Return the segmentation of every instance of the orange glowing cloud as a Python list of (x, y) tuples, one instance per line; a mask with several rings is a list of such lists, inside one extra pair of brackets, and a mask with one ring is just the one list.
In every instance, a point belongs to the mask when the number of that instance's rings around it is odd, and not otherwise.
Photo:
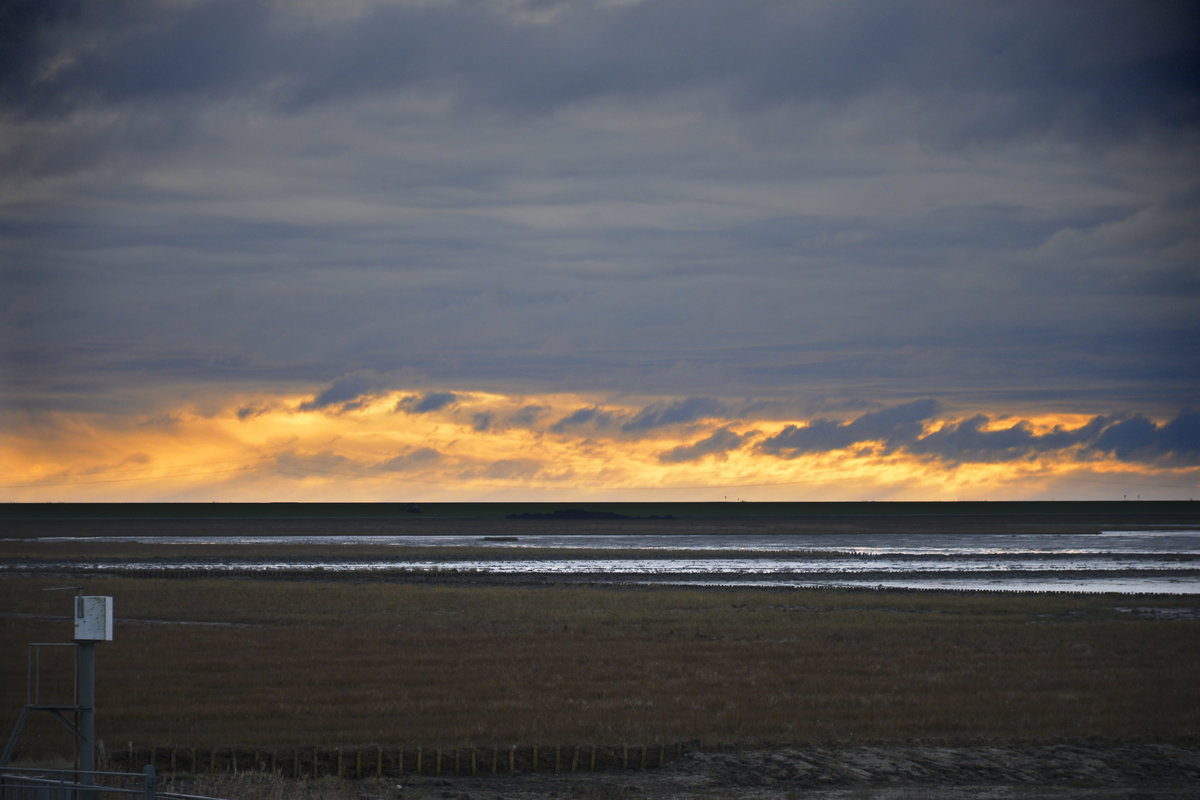
[(320, 501), (539, 499), (762, 499), (1015, 499), (1035, 497), (1110, 497), (1125, 491), (1176, 497), (1194, 494), (1200, 467), (1185, 445), (1163, 444), (1163, 434), (1191, 419), (1158, 422), (1077, 415), (1032, 415), (1023, 417), (943, 416), (936, 403), (925, 401), (863, 414), (851, 421), (760, 419), (726, 404), (705, 400), (659, 400), (640, 405), (575, 394), (525, 396), (462, 390), (420, 391), (359, 387), (340, 392), (243, 396), (215, 409), (171, 408), (151, 417), (47, 412), (30, 419), (7, 418), (1, 443), (3, 496), (10, 501), (120, 500), (303, 500)]

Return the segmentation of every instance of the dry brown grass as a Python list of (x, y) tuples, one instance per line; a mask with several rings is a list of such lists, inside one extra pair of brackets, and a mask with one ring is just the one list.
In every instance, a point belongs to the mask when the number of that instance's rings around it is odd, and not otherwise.
[[(1192, 738), (1200, 728), (1200, 621), (1148, 621), (1114, 610), (1114, 606), (1160, 604), (1196, 608), (1198, 599), (936, 594), (876, 592), (649, 589), (550, 586), (537, 588), (414, 586), (392, 583), (247, 580), (87, 580), (85, 592), (115, 597), (116, 640), (98, 645), (98, 735), (113, 749), (136, 745), (304, 747), (376, 743), (400, 747), (648, 743), (702, 740), (705, 744), (934, 740), (966, 741), (1098, 737), (1146, 740)], [(3, 718), (14, 720), (25, 698), (25, 642), (69, 640), (70, 622), (14, 614), (63, 614), (70, 609), (62, 593), (42, 593), (53, 580), (6, 576), (0, 583), (0, 707)], [(31, 726), (21, 752), (63, 750), (63, 735), (52, 722)]]

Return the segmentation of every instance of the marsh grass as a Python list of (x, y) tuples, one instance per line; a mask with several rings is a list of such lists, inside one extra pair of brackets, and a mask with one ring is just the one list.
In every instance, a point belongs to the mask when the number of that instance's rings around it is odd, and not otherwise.
[[(1148, 740), (1192, 738), (1200, 728), (1200, 687), (1193, 672), (1200, 661), (1200, 621), (1149, 621), (1115, 610), (1130, 598), (1094, 596), (548, 586), (533, 588), (233, 579), (168, 580), (86, 579), (84, 592), (115, 597), (116, 640), (98, 646), (98, 736), (110, 744), (166, 747), (469, 746), (695, 742), (732, 744), (924, 740), (965, 742), (1090, 737)], [(70, 621), (19, 614), (56, 616), (63, 611), (61, 593), (42, 593), (52, 580), (15, 577), (0, 578), (0, 712), (14, 721), (25, 698), (25, 641), (68, 641)], [(41, 726), (23, 739), (22, 751), (61, 752), (64, 735)], [(1198, 606), (1196, 598), (1137, 598), (1136, 605)]]

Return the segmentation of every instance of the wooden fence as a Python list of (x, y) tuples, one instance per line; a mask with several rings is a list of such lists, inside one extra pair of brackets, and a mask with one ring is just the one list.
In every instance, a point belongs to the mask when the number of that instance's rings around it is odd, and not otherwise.
[(682, 743), (670, 745), (580, 745), (464, 747), (408, 747), (373, 745), (350, 747), (305, 747), (262, 749), (234, 747), (204, 748), (176, 747), (133, 747), (104, 754), (106, 768), (139, 769), (152, 764), (160, 775), (262, 772), (295, 778), (329, 776), (346, 778), (399, 777), (408, 774), (437, 775), (478, 775), (506, 773), (636, 770), (657, 767), (684, 754), (690, 746)]

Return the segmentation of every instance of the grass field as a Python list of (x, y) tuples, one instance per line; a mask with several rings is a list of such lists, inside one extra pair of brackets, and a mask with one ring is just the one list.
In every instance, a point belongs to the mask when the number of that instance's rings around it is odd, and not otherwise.
[[(1198, 598), (589, 587), (422, 586), (393, 583), (227, 579), (171, 580), (85, 579), (84, 593), (114, 596), (116, 640), (98, 645), (97, 733), (110, 749), (137, 747), (500, 746), (699, 742), (701, 746), (912, 741), (983, 742), (1092, 737), (1146, 741), (1193, 741), (1200, 730), (1200, 627)], [(14, 722), (26, 698), (26, 642), (70, 640), (69, 592), (42, 592), (63, 580), (9, 576), (0, 580), (0, 717)], [(70, 738), (52, 719), (29, 724), (20, 754), (46, 757), (70, 751)], [(46, 662), (41, 686), (69, 684), (69, 666)]]

